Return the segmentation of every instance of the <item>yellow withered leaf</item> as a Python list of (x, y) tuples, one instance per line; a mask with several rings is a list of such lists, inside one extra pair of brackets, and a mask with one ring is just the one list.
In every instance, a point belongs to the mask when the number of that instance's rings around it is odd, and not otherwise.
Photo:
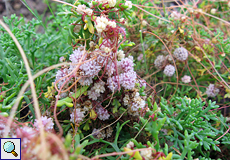
[(159, 160), (171, 160), (173, 153), (171, 152), (166, 156), (168, 157), (160, 157)]
[(92, 109), (90, 112), (90, 118), (94, 120), (98, 117), (97, 116), (96, 112)]
[[(139, 151), (135, 151), (135, 153), (133, 156), (133, 152), (126, 153), (131, 156), (132, 156), (136, 159), (138, 160), (142, 160), (142, 156), (140, 155)], [(129, 148), (125, 147), (124, 150), (125, 152), (129, 151), (133, 151)]]

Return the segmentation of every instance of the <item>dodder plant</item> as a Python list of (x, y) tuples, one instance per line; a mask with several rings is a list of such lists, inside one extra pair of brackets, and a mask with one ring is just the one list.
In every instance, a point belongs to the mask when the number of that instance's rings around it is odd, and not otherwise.
[[(134, 65), (132, 56), (127, 57), (126, 58), (121, 46), (125, 42), (126, 36), (126, 30), (121, 26), (125, 24), (125, 19), (121, 17), (120, 13), (123, 13), (129, 18), (130, 11), (132, 4), (129, 0), (124, 3), (113, 1), (93, 1), (89, 3), (78, 1), (71, 10), (73, 12), (62, 12), (67, 15), (67, 17), (71, 16), (75, 21), (67, 27), (69, 31), (69, 43), (71, 43), (73, 47), (73, 54), (70, 55), (69, 59), (71, 62), (71, 66), (64, 66), (57, 72), (56, 76), (55, 87), (58, 92), (57, 99), (61, 99), (57, 103), (57, 107), (62, 107), (64, 106), (73, 107), (70, 112), (70, 121), (75, 124), (75, 130), (84, 123), (84, 130), (90, 130), (94, 132), (94, 136), (101, 138), (107, 138), (111, 136), (113, 131), (111, 127), (101, 131), (100, 130), (96, 131), (98, 128), (102, 128), (104, 124), (108, 123), (113, 119), (118, 118), (120, 114), (127, 110), (128, 114), (134, 116), (138, 116), (145, 112), (147, 108), (145, 106), (145, 95), (143, 91), (146, 85), (144, 81), (138, 79), (136, 73), (133, 68)], [(126, 42), (126, 46), (133, 44)], [(93, 124), (89, 124), (92, 122), (91, 118), (95, 121)]]

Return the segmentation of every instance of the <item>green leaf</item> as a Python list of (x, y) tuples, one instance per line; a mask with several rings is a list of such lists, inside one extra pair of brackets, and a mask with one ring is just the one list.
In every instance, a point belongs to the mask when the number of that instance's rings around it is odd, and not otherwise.
[(116, 113), (117, 112), (119, 107), (122, 105), (120, 103), (117, 99), (113, 99), (112, 105), (114, 106), (113, 111), (113, 113)]

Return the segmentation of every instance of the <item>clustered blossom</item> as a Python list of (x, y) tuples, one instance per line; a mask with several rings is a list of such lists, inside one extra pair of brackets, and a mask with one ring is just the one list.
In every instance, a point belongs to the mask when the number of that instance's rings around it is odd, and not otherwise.
[(24, 127), (17, 128), (16, 131), (16, 135), (12, 136), (12, 138), (15, 138), (20, 137), (21, 139), (21, 145), (24, 147), (22, 148), (27, 148), (28, 145), (35, 136), (37, 136), (37, 130), (36, 130), (32, 128), (27, 126), (22, 126)]
[(100, 93), (104, 93), (105, 89), (105, 87), (103, 86), (106, 84), (102, 81), (99, 82), (94, 84), (94, 85), (88, 92), (89, 99), (96, 100), (97, 100), (97, 99), (100, 95)]
[(97, 108), (97, 114), (99, 119), (104, 121), (108, 119), (109, 119), (110, 116), (107, 110), (102, 107), (98, 107), (100, 108)]
[(214, 84), (210, 84), (206, 90), (206, 93), (208, 97), (214, 97), (219, 93), (219, 89), (215, 87), (215, 85)]
[(115, 72), (115, 66), (114, 62), (110, 61), (109, 61), (106, 67), (106, 73), (109, 77), (110, 76)]
[[(135, 83), (137, 83), (137, 77), (136, 73), (133, 68), (134, 64), (133, 61), (133, 57), (131, 56), (127, 57), (129, 58), (124, 58), (120, 61), (117, 62), (118, 69), (119, 75), (113, 76), (108, 78), (107, 80), (107, 84), (109, 89), (114, 92), (115, 91), (118, 89), (118, 78), (119, 80), (120, 85), (126, 89), (130, 90), (134, 88), (135, 87)], [(109, 75), (112, 75), (115, 70), (111, 69), (112, 68), (111, 65), (112, 65), (116, 66), (112, 63), (108, 63), (110, 64), (106, 67), (109, 67), (110, 70)]]
[[(141, 156), (143, 156), (145, 160), (149, 160), (153, 159), (152, 154), (153, 153), (152, 150), (141, 150), (140, 152)], [(149, 148), (151, 148), (150, 146)]]
[(94, 128), (92, 132), (92, 135), (96, 138), (100, 139), (100, 138), (104, 139), (106, 136), (105, 131), (103, 130), (99, 131), (99, 129)]
[[(71, 54), (69, 59), (71, 62), (70, 66), (65, 66), (60, 70), (56, 76), (56, 81), (64, 77), (62, 81), (58, 82), (58, 87), (67, 81), (65, 89), (67, 89), (69, 93), (73, 92), (73, 85), (83, 86), (88, 85), (87, 94), (86, 94), (77, 100), (77, 105), (70, 115), (70, 121), (74, 123), (81, 123), (88, 114), (84, 114), (92, 109), (96, 112), (97, 118), (103, 121), (110, 119), (109, 109), (101, 105), (94, 108), (92, 106), (92, 102), (95, 107), (95, 103), (101, 102), (105, 98), (106, 88), (115, 93), (119, 89), (121, 89), (128, 94), (128, 100), (124, 103), (128, 106), (130, 114), (134, 115), (138, 115), (141, 110), (145, 108), (145, 97), (139, 95), (138, 89), (140, 89), (138, 85), (135, 84), (139, 83), (141, 88), (142, 86), (146, 87), (146, 82), (143, 80), (139, 80), (137, 74), (134, 70), (133, 56), (125, 57), (124, 50), (118, 50), (118, 47), (126, 35), (126, 29), (117, 25), (115, 19), (110, 19), (108, 14), (110, 9), (115, 12), (120, 9), (114, 8), (117, 0), (95, 0), (97, 7), (100, 3), (99, 9), (106, 11), (98, 15), (97, 11), (93, 10), (91, 10), (96, 8), (91, 1), (90, 5), (91, 9), (84, 5), (77, 5), (76, 10), (78, 13), (82, 15), (82, 20), (86, 23), (84, 29), (87, 29), (88, 22), (85, 18), (86, 15), (91, 16), (96, 33), (87, 46), (79, 46), (78, 43), (73, 43), (74, 49), (73, 54)], [(95, 134), (93, 130), (94, 135), (98, 138), (110, 137), (113, 131), (112, 128), (108, 128)], [(70, 25), (76, 25), (77, 28), (72, 31), (76, 33), (80, 31), (84, 25), (75, 22)], [(132, 1), (125, 1), (125, 5), (130, 9), (132, 8)], [(125, 24), (125, 19), (121, 19), (121, 24)], [(90, 34), (92, 28), (88, 26)], [(142, 22), (146, 24), (146, 21)]]
[(93, 11), (93, 10), (89, 8), (85, 8), (87, 7), (83, 4), (84, 5), (78, 5), (77, 7), (77, 11), (78, 13), (83, 15), (84, 13), (90, 16), (92, 15)]
[(125, 73), (120, 74), (119, 79), (120, 77), (120, 82), (121, 86), (125, 88), (126, 89), (130, 90), (134, 88), (135, 86), (137, 76), (136, 78), (136, 72), (132, 71), (130, 71)]
[(133, 102), (131, 108), (132, 111), (137, 111), (139, 109), (143, 109), (145, 106), (145, 102), (140, 96), (138, 92), (136, 92), (135, 97), (134, 95)]
[(116, 22), (108, 20), (105, 16), (100, 16), (102, 17), (98, 17), (96, 18), (96, 22), (95, 26), (97, 30), (98, 33), (100, 33), (106, 30), (106, 27), (109, 26), (113, 28), (116, 28)]
[(191, 77), (186, 75), (184, 75), (181, 79), (183, 83), (190, 83), (191, 81)]
[(130, 114), (135, 115), (133, 116), (138, 115), (138, 112), (136, 112), (140, 109), (144, 109), (145, 105), (145, 100), (140, 97), (139, 92), (135, 92), (130, 95), (130, 96), (126, 94), (124, 98), (123, 99), (124, 105), (129, 107), (130, 111)]
[(175, 67), (174, 66), (170, 64), (171, 65), (168, 65), (165, 67), (163, 72), (166, 76), (171, 77), (174, 75), (175, 71)]
[(109, 89), (113, 92), (116, 92), (114, 91), (118, 90), (118, 80), (119, 76), (112, 76), (114, 77), (109, 77), (107, 80), (107, 84)]
[(126, 146), (128, 148), (133, 149), (134, 148), (134, 144), (131, 140)]
[[(53, 124), (53, 119), (51, 118), (47, 118), (47, 116), (42, 116), (41, 119), (42, 123), (44, 127), (45, 131), (49, 132), (53, 130), (54, 122)], [(39, 128), (39, 123), (37, 119), (35, 119), (34, 125), (38, 130)]]
[(58, 88), (60, 89), (63, 84), (66, 83), (65, 85), (67, 85), (72, 82), (69, 80), (68, 81), (68, 76), (69, 72), (67, 68), (63, 68), (65, 69), (58, 70), (56, 74), (56, 78), (55, 82), (58, 82)]
[(120, 50), (117, 52), (118, 61), (119, 60), (125, 59), (124, 58), (125, 56), (124, 51)]
[(94, 0), (94, 1), (104, 4), (109, 4), (109, 7), (114, 7), (116, 4), (116, 0)]
[(113, 130), (112, 127), (109, 127), (103, 130), (98, 129), (94, 128), (92, 132), (92, 134), (94, 137), (99, 139), (102, 138), (102, 139), (111, 137), (112, 135)]
[(122, 59), (122, 60), (118, 62), (118, 67), (120, 70), (120, 72), (125, 73), (123, 72), (133, 71), (133, 68), (134, 64), (132, 58), (126, 58)]
[(185, 48), (181, 47), (180, 47), (176, 49), (173, 54), (174, 54), (174, 55), (177, 59), (181, 61), (185, 61), (188, 57), (188, 52)]
[(129, 7), (126, 9), (131, 9), (132, 7), (132, 2), (130, 1), (126, 1), (125, 4), (126, 5)]
[(156, 67), (156, 68), (160, 69), (164, 67), (164, 63), (166, 59), (166, 57), (162, 55), (158, 55), (154, 62), (154, 64)]
[(92, 102), (88, 100), (86, 101), (82, 104), (83, 108), (83, 110), (82, 108), (83, 112), (87, 112), (92, 109)]
[[(82, 47), (80, 47), (72, 52), (74, 53), (70, 55), (70, 58), (69, 58), (72, 63), (68, 69), (66, 68), (59, 70), (56, 75), (56, 80), (58, 83), (58, 87), (60, 88), (69, 77), (67, 76), (70, 75), (70, 76), (74, 75), (74, 77), (78, 78), (82, 77), (81, 78), (78, 82), (82, 85), (89, 85), (93, 83), (93, 80), (92, 80), (98, 73), (101, 69), (104, 64), (99, 63), (96, 59), (90, 60), (90, 57), (89, 58), (90, 53), (87, 52), (82, 49)], [(78, 66), (79, 63), (88, 60), (90, 61), (84, 63), (80, 65), (78, 70), (77, 69), (75, 70)], [(67, 83), (67, 84), (71, 83), (71, 78)], [(75, 74), (77, 73), (77, 70), (79, 73), (79, 75)], [(64, 78), (61, 81), (60, 79), (62, 78)]]
[(82, 112), (80, 108), (75, 108), (77, 109), (74, 109), (72, 113), (70, 115), (71, 118), (70, 119), (71, 122), (76, 123), (81, 123), (79, 122), (83, 121), (84, 116), (84, 112)]

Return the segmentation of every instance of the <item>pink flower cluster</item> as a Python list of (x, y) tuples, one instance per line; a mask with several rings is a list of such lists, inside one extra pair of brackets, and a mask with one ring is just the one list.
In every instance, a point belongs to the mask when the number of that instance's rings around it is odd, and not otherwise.
[[(53, 124), (53, 119), (51, 118), (47, 118), (47, 116), (42, 116), (41, 119), (42, 123), (44, 127), (45, 131), (49, 132), (53, 130), (54, 122)], [(38, 130), (39, 128), (39, 124), (37, 119), (35, 119), (34, 125)]]
[(109, 89), (114, 92), (115, 91), (118, 89), (118, 82), (119, 82), (121, 86), (125, 89), (131, 90), (132, 89), (135, 87), (135, 83), (137, 83), (137, 77), (136, 73), (133, 68), (134, 67), (133, 58), (132, 56), (127, 57), (129, 58), (124, 58), (120, 61), (117, 61), (118, 71), (119, 75), (115, 75), (111, 77), (108, 78), (107, 83)]
[(69, 85), (67, 84), (71, 83), (71, 80), (68, 80), (68, 78), (69, 70), (66, 68), (58, 70), (56, 74), (56, 78), (55, 82), (58, 82), (58, 88), (62, 88), (61, 87), (65, 82), (65, 85)]
[(208, 97), (214, 97), (219, 93), (219, 89), (215, 87), (215, 85), (214, 84), (210, 84), (206, 90), (206, 93)]
[(97, 108), (96, 112), (97, 111), (98, 118), (101, 120), (105, 121), (105, 120), (109, 119), (110, 116), (107, 110), (102, 107), (98, 107), (100, 108)]
[(84, 120), (82, 119), (86, 116), (84, 116), (84, 112), (82, 112), (80, 108), (75, 108), (77, 109), (74, 109), (72, 113), (70, 115), (71, 118), (70, 119), (71, 122), (75, 123), (79, 123)]
[[(69, 79), (66, 83), (66, 85), (72, 82), (70, 76), (77, 78), (77, 79), (81, 77), (80, 81), (78, 82), (82, 85), (89, 85), (93, 83), (93, 80), (92, 80), (98, 73), (101, 69), (104, 64), (105, 58), (104, 58), (101, 56), (99, 61), (96, 59), (91, 60), (90, 53), (86, 52), (83, 48), (84, 47), (80, 47), (72, 52), (74, 53), (72, 54), (71, 54), (69, 59), (72, 63), (68, 69), (67, 68), (59, 70), (56, 75), (56, 83), (58, 80), (58, 88), (60, 88), (65, 82), (69, 77)], [(78, 66), (81, 61), (82, 65)], [(59, 79), (64, 78), (61, 80)]]

